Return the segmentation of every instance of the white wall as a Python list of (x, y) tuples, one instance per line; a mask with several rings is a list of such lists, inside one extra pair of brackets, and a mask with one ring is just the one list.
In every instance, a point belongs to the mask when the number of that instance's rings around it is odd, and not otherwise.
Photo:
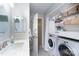
[(9, 39), (10, 37), (10, 19), (11, 21), (10, 16), (10, 11), (11, 9), (9, 4), (7, 3), (0, 5), (0, 15), (4, 15), (8, 16), (8, 22), (0, 22), (0, 29), (1, 27), (0, 32), (4, 32), (8, 35), (6, 35)]
[(14, 37), (15, 31), (14, 32), (15, 27), (14, 29), (14, 23), (13, 18), (16, 16), (21, 16), (25, 17), (26, 21), (25, 25), (26, 27), (26, 31), (24, 35), (26, 37), (24, 43), (25, 41), (25, 48), (23, 48), (27, 50), (26, 55), (29, 56), (29, 20), (30, 10), (29, 3), (15, 3), (13, 8), (12, 9), (12, 32), (14, 33), (12, 33)]
[[(12, 9), (12, 25), (13, 23), (12, 27), (12, 31), (14, 34), (15, 30), (14, 25), (15, 27), (14, 21), (14, 17), (17, 16), (23, 16), (26, 20), (25, 27), (26, 25), (26, 32), (29, 30), (27, 29), (28, 27), (29, 22), (28, 24), (29, 20), (29, 10), (30, 12), (28, 3), (15, 3), (13, 8)], [(27, 20), (28, 20), (28, 21), (27, 22)]]

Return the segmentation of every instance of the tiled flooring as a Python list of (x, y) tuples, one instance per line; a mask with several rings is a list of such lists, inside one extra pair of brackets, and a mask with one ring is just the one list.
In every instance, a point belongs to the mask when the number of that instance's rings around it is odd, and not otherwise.
[(40, 48), (39, 51), (38, 55), (41, 56), (50, 56), (50, 53), (46, 51), (42, 48)]
[[(49, 52), (46, 51), (42, 48), (40, 48), (38, 54), (38, 56), (50, 56)], [(32, 56), (34, 56), (33, 51), (31, 51), (30, 54)]]

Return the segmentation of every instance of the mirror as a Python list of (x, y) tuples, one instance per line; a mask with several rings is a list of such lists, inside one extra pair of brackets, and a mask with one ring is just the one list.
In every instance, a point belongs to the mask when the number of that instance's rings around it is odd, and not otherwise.
[(15, 26), (15, 32), (25, 32), (25, 23), (24, 25), (25, 21), (25, 18), (21, 16), (17, 16), (14, 18)]

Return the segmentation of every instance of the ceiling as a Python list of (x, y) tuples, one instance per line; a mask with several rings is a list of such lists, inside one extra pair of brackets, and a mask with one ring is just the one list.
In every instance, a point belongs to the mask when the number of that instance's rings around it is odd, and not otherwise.
[(48, 15), (52, 17), (52, 16), (59, 15), (60, 15), (60, 13), (66, 10), (71, 6), (71, 7), (75, 4), (71, 3), (31, 3), (30, 6), (30, 14), (33, 15), (36, 13), (40, 13), (38, 14), (42, 15), (40, 14), (44, 15), (48, 14)]
[(35, 13), (44, 14), (55, 4), (51, 3), (31, 3), (30, 6), (30, 13), (33, 14)]

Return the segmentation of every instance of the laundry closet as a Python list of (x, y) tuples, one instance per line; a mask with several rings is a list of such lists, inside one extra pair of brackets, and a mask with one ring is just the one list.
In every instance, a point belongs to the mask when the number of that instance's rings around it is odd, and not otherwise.
[[(33, 49), (34, 53), (32, 56), (34, 55), (34, 54), (38, 56), (39, 54), (40, 56), (40, 53), (44, 55), (47, 53), (43, 54), (45, 53), (43, 53), (44, 51), (48, 53), (47, 55), (50, 56), (48, 55), (53, 56), (75, 56), (79, 55), (79, 50), (78, 52), (79, 46), (78, 48), (79, 42), (78, 44), (79, 40), (78, 41), (79, 37), (78, 34), (79, 36), (79, 4), (77, 3), (54, 3), (50, 4), (50, 5), (48, 9), (49, 10), (45, 12), (43, 16), (41, 15), (41, 11), (42, 13), (46, 10), (43, 9), (45, 9), (44, 7), (46, 6), (45, 4), (41, 4), (40, 6), (40, 3), (36, 4), (30, 4), (32, 5), (30, 9), (31, 9), (31, 18), (30, 22), (31, 22), (30, 28), (33, 28), (31, 29), (32, 33), (31, 31), (33, 37), (30, 37), (33, 39), (29, 41), (31, 42), (30, 44), (31, 52)], [(43, 17), (43, 23), (41, 24), (39, 23), (42, 22), (38, 20), (39, 17), (37, 16), (39, 15), (42, 16)], [(41, 49), (42, 52), (41, 53), (39, 47), (38, 49), (39, 44), (40, 44), (42, 43), (42, 46), (43, 50)], [(41, 37), (43, 37), (42, 41), (41, 43)], [(41, 32), (41, 28), (43, 28), (43, 29)], [(47, 4), (47, 7), (49, 5), (49, 4)], [(34, 38), (36, 39), (34, 42)], [(42, 26), (41, 26), (42, 24), (44, 25)], [(43, 8), (42, 6), (43, 6), (44, 6)], [(42, 34), (40, 33), (42, 32)], [(33, 9), (34, 8), (36, 9)], [(32, 25), (34, 26), (31, 26)]]
[[(48, 34), (49, 34), (49, 32), (46, 36), (46, 40), (45, 38), (46, 42), (46, 49), (52, 52), (51, 54), (53, 55), (60, 56), (79, 56), (79, 54), (78, 49), (79, 49), (78, 45), (79, 39), (78, 41), (79, 27), (79, 4), (74, 4), (76, 3), (72, 4), (73, 3), (69, 4), (59, 4), (59, 6), (57, 10), (56, 8), (53, 12), (53, 8), (52, 10), (48, 15), (48, 19), (47, 17), (48, 21), (51, 17), (52, 21), (54, 18), (54, 22), (56, 31), (51, 34), (54, 34), (53, 38), (54, 36), (56, 39), (51, 38), (51, 40), (49, 38), (50, 38)], [(47, 42), (50, 40), (50, 42), (47, 47)], [(56, 54), (54, 54), (53, 50), (55, 49)], [(51, 45), (53, 49), (51, 50), (50, 46), (51, 48)], [(47, 37), (48, 35), (48, 39), (49, 40), (47, 41)], [(57, 40), (55, 42), (52, 40)], [(47, 30), (46, 34), (48, 31), (48, 29), (45, 30)], [(48, 24), (47, 27), (49, 27)]]

